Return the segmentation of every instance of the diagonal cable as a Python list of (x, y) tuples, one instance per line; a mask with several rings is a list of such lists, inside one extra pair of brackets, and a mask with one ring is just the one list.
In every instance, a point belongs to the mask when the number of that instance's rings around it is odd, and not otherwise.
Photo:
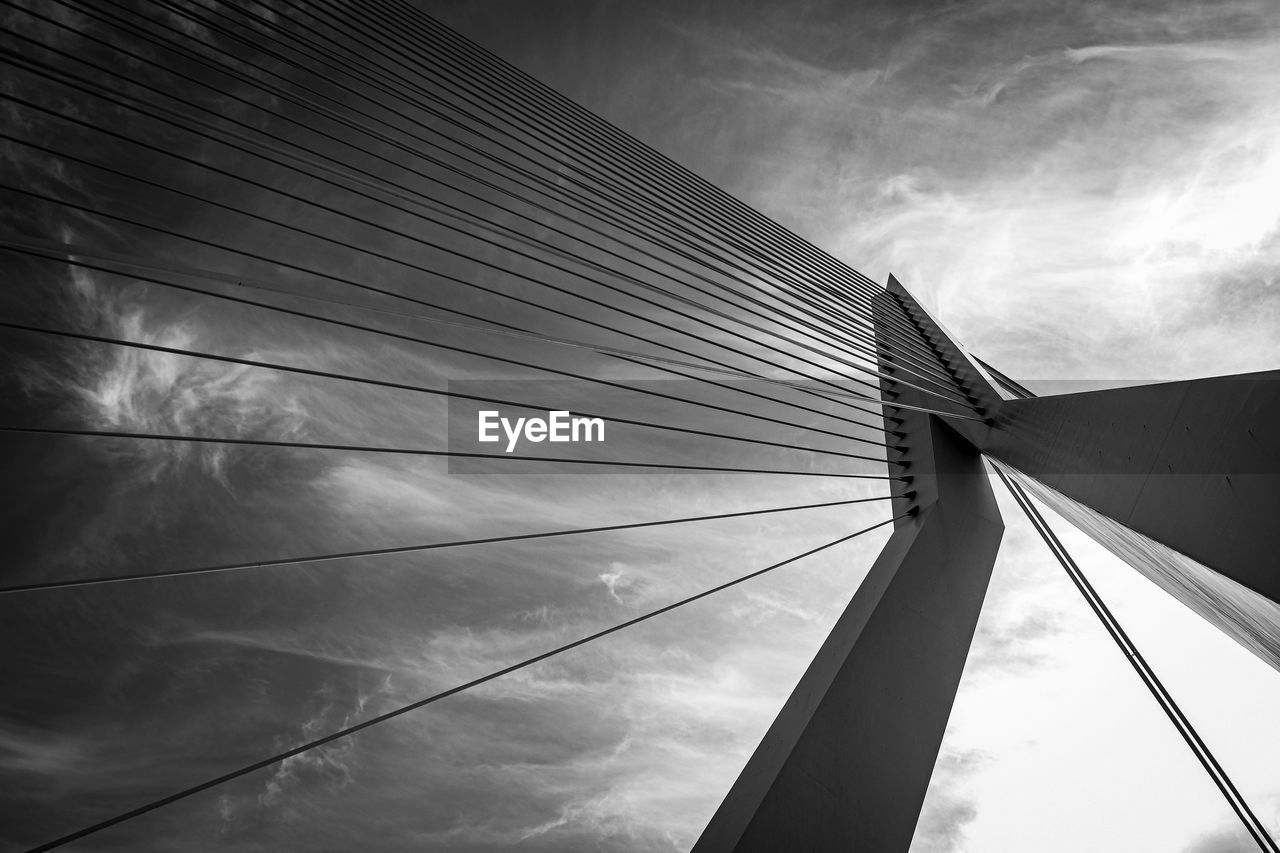
[(1010, 478), (997, 463), (995, 470), (1002, 481), (1119, 648), (1226, 800), (1260, 848), (1265, 853), (1280, 853), (1280, 848), (1239, 792), (1234, 784), (1160, 680), (1052, 530), (1020, 484)]
[(111, 827), (253, 772), (279, 763), (291, 757), (343, 738), (512, 673), (689, 604), (848, 541), (910, 515), (909, 513), (891, 518), (732, 580), (539, 654), (457, 686), (265, 758), (219, 776), (65, 835), (31, 849), (28, 853), (43, 853)]
[(150, 579), (218, 573), (273, 567), (304, 565), (355, 558), (420, 552), (443, 549), (589, 534), (779, 513), (893, 499), (887, 496), (842, 500), (802, 505), (650, 521), (452, 541), (292, 557), (108, 576), (73, 578), (0, 587), (0, 594), (71, 588)]

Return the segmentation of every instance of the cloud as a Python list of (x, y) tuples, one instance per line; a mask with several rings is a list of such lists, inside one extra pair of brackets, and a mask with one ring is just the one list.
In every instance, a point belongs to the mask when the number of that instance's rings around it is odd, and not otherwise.
[(383, 671), (413, 671), (409, 664), (384, 655), (361, 655), (358, 640), (349, 630), (333, 640), (323, 636), (311, 637), (277, 629), (269, 629), (255, 632), (238, 632), (207, 630), (167, 637), (155, 636), (150, 640), (155, 645), (211, 644), (215, 646), (241, 648), (267, 652), (278, 655), (293, 656), (342, 667), (364, 668)]
[[(1001, 1), (936, 7), (917, 15), (841, 11), (833, 4), (808, 4), (804, 14), (777, 15), (765, 30), (749, 15), (739, 23), (681, 29), (709, 57), (703, 75), (710, 89), (729, 87), (750, 104), (740, 143), (716, 147), (742, 169), (730, 187), (878, 280), (893, 272), (975, 350), (1032, 378), (1152, 380), (1264, 369), (1272, 364), (1280, 314), (1274, 271), (1280, 260), (1280, 124), (1272, 105), (1280, 80), (1280, 13), (1266, 2), (1231, 2), (1191, 8), (1179, 3), (1057, 5)], [(1226, 349), (1212, 344), (1229, 336), (1239, 344)]]
[[(926, 142), (912, 142), (916, 162), (905, 162), (847, 212), (842, 251), (877, 276), (892, 269), (972, 345), (996, 360), (1012, 360), (1027, 377), (1166, 378), (1265, 367), (1280, 312), (1273, 286), (1280, 217), (1280, 128), (1269, 94), (1280, 85), (1280, 37), (1263, 7), (1253, 7), (1258, 31), (1246, 40), (1213, 38), (1177, 44), (1101, 44), (1046, 52), (1001, 68), (979, 65), (963, 70), (980, 102), (952, 101), (919, 91), (906, 94), (905, 114), (926, 116)], [(1172, 341), (1193, 330), (1203, 341), (1221, 336), (1231, 326), (1245, 342), (1211, 366)], [(963, 170), (950, 167), (950, 153), (980, 143), (988, 153), (965, 159)], [(1105, 38), (1106, 33), (1085, 31), (1082, 38)], [(1124, 364), (1129, 377), (1114, 374)]]
[[(313, 799), (317, 792), (333, 796), (359, 781), (362, 747), (360, 738), (348, 737), (293, 755), (274, 765), (265, 779), (243, 788), (239, 794), (222, 793), (215, 804), (223, 834), (244, 835), (251, 832), (261, 832), (265, 824), (297, 821), (302, 818), (300, 806)], [(351, 725), (367, 717), (369, 703), (386, 697), (391, 689), (389, 677), (369, 691), (343, 682), (323, 682), (310, 696), (312, 711), (286, 735), (277, 735), (272, 748), (281, 751)]]
[(26, 730), (17, 731), (7, 727), (0, 730), (0, 767), (5, 771), (49, 777), (54, 779), (63, 778), (80, 772), (93, 753), (88, 744), (76, 737), (54, 733), (42, 733)]
[(966, 789), (973, 774), (992, 759), (985, 754), (975, 750), (958, 751), (945, 745), (939, 755), (916, 829), (911, 848), (912, 853), (957, 853), (964, 850), (964, 829), (978, 817), (977, 801)]
[(1184, 853), (1251, 853), (1257, 849), (1257, 844), (1240, 825), (1231, 826), (1203, 835), (1184, 849)]
[[(483, 849), (536, 841), (550, 850), (683, 850), (691, 844), (749, 752), (775, 708), (768, 699), (761, 700), (757, 679), (719, 669), (706, 673), (704, 661), (677, 662), (656, 660), (648, 643), (616, 637), (609, 647), (591, 651), (582, 659), (539, 665), (472, 692), (460, 708), (449, 702), (433, 708), (415, 721), (415, 730), (424, 732), (422, 743), (431, 750), (426, 766), (468, 764), (468, 756), (479, 750), (488, 771), (467, 812), (428, 835), (433, 844), (454, 849)], [(737, 748), (724, 750), (730, 738)]]
[(611, 571), (599, 574), (598, 578), (606, 587), (611, 598), (618, 604), (624, 604), (623, 600), (619, 594), (619, 590), (624, 590), (632, 585), (632, 581), (624, 577), (625, 573), (625, 567), (618, 563), (614, 563)]
[(742, 596), (740, 601), (731, 606), (730, 613), (732, 618), (756, 624), (760, 624), (780, 615), (806, 622), (817, 623), (821, 621), (822, 613), (788, 600), (783, 595), (767, 595), (749, 591)]
[(1004, 604), (1002, 618), (983, 621), (978, 628), (966, 667), (968, 673), (994, 669), (1004, 673), (1016, 672), (1040, 666), (1047, 662), (1047, 644), (1040, 641), (1057, 636), (1063, 632), (1063, 621), (1059, 612), (1042, 604), (1033, 612), (1018, 617), (1011, 612), (1017, 604)]
[[(308, 414), (299, 397), (288, 390), (277, 372), (164, 353), (84, 342), (70, 345), (59, 362), (29, 360), (19, 375), (29, 395), (53, 395), (74, 403), (65, 407), (74, 425), (103, 430), (228, 437), (264, 437), (276, 440), (298, 440), (305, 434)], [(181, 349), (203, 349), (218, 335), (193, 315), (165, 317), (137, 302), (135, 295), (101, 286), (96, 275), (83, 268), (70, 266), (66, 312), (76, 323), (106, 336)], [(224, 445), (150, 441), (105, 441), (99, 445), (106, 454), (125, 455), (138, 467), (139, 479), (152, 482), (169, 471), (193, 463), (226, 486), (229, 449)], [(280, 354), (251, 350), (231, 354), (269, 362)]]

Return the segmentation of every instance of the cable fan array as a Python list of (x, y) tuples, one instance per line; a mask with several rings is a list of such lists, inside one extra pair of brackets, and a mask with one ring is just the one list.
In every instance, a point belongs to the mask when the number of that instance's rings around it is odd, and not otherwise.
[[(13, 84), (0, 95), (12, 120), (0, 134), (11, 162), (0, 183), (8, 211), (0, 245), (15, 276), (37, 295), (89, 279), (112, 300), (146, 299), (177, 315), (213, 318), (213, 325), (317, 341), (312, 359), (271, 355), (271, 347), (208, 346), (101, 324), (49, 301), (11, 299), (0, 322), (9, 341), (87, 361), (166, 359), (233, 378), (253, 374), (422, 399), (424, 422), (417, 441), (376, 441), (325, 424), (250, 430), (219, 416), (155, 423), (85, 417), (78, 409), (57, 406), (10, 413), (0, 430), (16, 441), (116, 443), (217, 451), (371, 457), (393, 466), (434, 458), (458, 474), (541, 477), (566, 473), (737, 476), (760, 482), (799, 476), (846, 490), (834, 499), (713, 512), (628, 515), (610, 523), (237, 559), (38, 573), (0, 585), (4, 599), (71, 589), (345, 561), (803, 513), (890, 500), (870, 491), (911, 477), (886, 472), (885, 452), (903, 439), (881, 401), (899, 385), (922, 393), (929, 405), (898, 407), (980, 420), (985, 416), (910, 318), (875, 283), (724, 192), (403, 2), (372, 2), (358, 16), (339, 3), (6, 2), (7, 28), (2, 57)], [(72, 831), (33, 849), (53, 849), (674, 610), (902, 519), (901, 513), (523, 660)], [(610, 437), (598, 447), (542, 445), (536, 454), (474, 445), (474, 413), (496, 407), (517, 412), (565, 410), (603, 420)], [(325, 349), (383, 353), (375, 369), (350, 370)]]

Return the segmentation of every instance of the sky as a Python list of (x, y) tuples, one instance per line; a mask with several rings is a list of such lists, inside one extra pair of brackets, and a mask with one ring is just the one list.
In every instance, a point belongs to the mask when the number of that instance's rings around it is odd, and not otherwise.
[[(892, 272), (970, 349), (1038, 392), (1274, 369), (1279, 342), (1280, 12), (1272, 3), (530, 3), (489, 1), (419, 7), (880, 282)], [(1, 850), (19, 850), (314, 736), (400, 705), (888, 518), (885, 502), (741, 519), (0, 597), (4, 694), (0, 704)], [(71, 845), (78, 850), (688, 850), (889, 534), (884, 528), (740, 587)], [(7, 584), (876, 497), (884, 483), (843, 478), (658, 472), (547, 474), (515, 462), (488, 469), (393, 455), (7, 435), (2, 465), (15, 497), (3, 514)], [(5, 234), (219, 272), (286, 291), (404, 311), (404, 302), (353, 292), (326, 273), (557, 336), (670, 356), (699, 327), (629, 295), (599, 294), (635, 316), (528, 286), (414, 241), (428, 231), (414, 218), (15, 70), (2, 89), (77, 118), (113, 125), (149, 149), (5, 101), (5, 131), (55, 151), (3, 143), (3, 182), (151, 224), (145, 228), (3, 190)], [(1006, 495), (995, 489), (1008, 528), (912, 851), (1241, 851), (1253, 849), (1227, 807)], [(511, 359), (503, 363), (159, 287), (143, 280), (6, 252), (2, 319), (405, 383), (596, 407), (622, 415), (851, 452), (858, 446), (805, 429), (839, 422), (811, 412), (786, 430), (573, 380), (547, 380), (531, 363), (731, 405), (742, 397), (578, 349), (227, 285), (199, 286)], [(451, 447), (450, 425), (471, 415), (437, 396), (8, 331), (4, 332), (4, 422), (410, 447)], [(1060, 520), (1057, 530), (1271, 831), (1280, 834), (1280, 676)], [(140, 75), (193, 104), (350, 159), (351, 126), (310, 121), (289, 101), (183, 59), (176, 66), (223, 89)], [(613, 426), (597, 458), (876, 473), (877, 465)], [(43, 12), (104, 42), (92, 42), (8, 8), (4, 27), (62, 49), (57, 66), (104, 80), (69, 56), (137, 76), (157, 50), (69, 5)], [(441, 205), (460, 197), (405, 170), (442, 174), (385, 141), (372, 170)], [(398, 229), (398, 235), (201, 169), (166, 152), (227, 168)], [(153, 29), (230, 44), (188, 15), (139, 3)], [(343, 93), (364, 122), (432, 119)], [(424, 266), (492, 288), (484, 292), (422, 273)], [(265, 18), (286, 28), (296, 11), (281, 2)], [(274, 224), (231, 213), (218, 202), (279, 219)], [(711, 337), (772, 360), (758, 343)]]

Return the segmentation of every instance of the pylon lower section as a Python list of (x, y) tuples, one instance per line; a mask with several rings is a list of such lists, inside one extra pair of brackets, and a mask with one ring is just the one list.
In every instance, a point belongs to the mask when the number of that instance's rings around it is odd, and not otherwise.
[(1004, 528), (978, 451), (933, 415), (910, 414), (901, 427), (911, 432), (913, 482), (919, 512), (914, 517), (903, 519), (695, 847), (696, 852), (796, 850), (890, 853), (908, 850), (970, 646)]

